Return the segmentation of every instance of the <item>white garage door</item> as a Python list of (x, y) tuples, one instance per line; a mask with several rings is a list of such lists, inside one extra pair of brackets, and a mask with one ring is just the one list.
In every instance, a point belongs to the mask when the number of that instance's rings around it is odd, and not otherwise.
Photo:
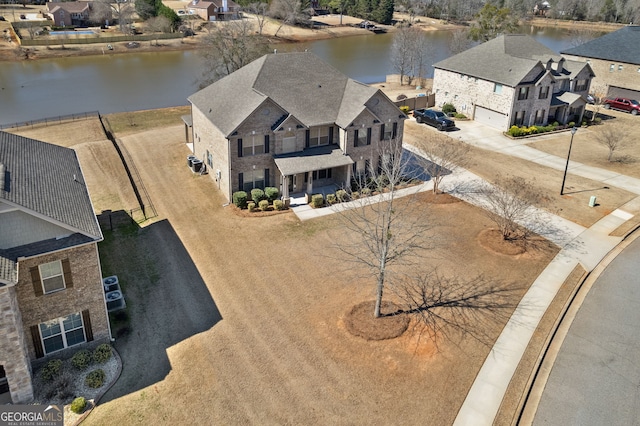
[(508, 123), (508, 119), (507, 115), (485, 108), (480, 106), (476, 106), (474, 120), (486, 125), (493, 127), (503, 131), (507, 130)]

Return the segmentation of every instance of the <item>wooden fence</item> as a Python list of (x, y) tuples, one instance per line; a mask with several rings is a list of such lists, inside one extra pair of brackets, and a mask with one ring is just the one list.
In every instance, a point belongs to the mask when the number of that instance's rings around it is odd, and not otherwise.
[(413, 110), (423, 108), (429, 108), (435, 106), (435, 94), (431, 94), (424, 96), (419, 96), (411, 98), (407, 98), (399, 101), (394, 101), (395, 105), (399, 107), (404, 106), (408, 106), (410, 110)]

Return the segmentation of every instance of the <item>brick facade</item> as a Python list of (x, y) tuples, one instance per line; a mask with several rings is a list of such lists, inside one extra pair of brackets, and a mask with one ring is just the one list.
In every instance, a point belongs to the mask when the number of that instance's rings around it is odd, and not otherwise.
[(587, 62), (591, 67), (596, 75), (593, 79), (591, 85), (591, 92), (600, 97), (608, 96), (609, 86), (619, 87), (640, 92), (640, 65), (606, 60), (586, 58), (567, 54), (566, 57), (576, 61)]
[[(88, 312), (89, 316), (83, 319), (86, 338), (92, 334), (94, 341), (108, 341), (110, 337), (110, 331), (107, 314), (96, 242), (85, 245), (24, 260), (19, 262), (19, 280), (17, 286), (17, 297), (22, 315), (23, 332), (26, 337), (26, 345), (29, 358), (33, 360), (37, 358), (37, 354), (32, 333), (32, 327), (44, 322), (76, 313)], [(32, 269), (49, 262), (68, 259), (72, 283), (71, 287), (67, 282), (67, 288), (49, 294), (37, 295), (35, 286), (42, 285), (38, 282), (34, 283)]]

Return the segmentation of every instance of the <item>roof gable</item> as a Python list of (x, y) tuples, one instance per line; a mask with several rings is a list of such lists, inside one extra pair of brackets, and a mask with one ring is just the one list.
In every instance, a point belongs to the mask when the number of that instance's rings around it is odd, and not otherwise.
[(569, 55), (627, 63), (632, 64), (640, 65), (640, 26), (626, 26), (616, 31), (595, 39), (576, 47), (564, 50), (561, 53)]
[(541, 63), (546, 64), (550, 60), (557, 63), (563, 58), (558, 54), (527, 35), (510, 34), (503, 35), (434, 64), (434, 67), (499, 83), (514, 87), (524, 80), (531, 71)]
[(265, 99), (270, 99), (306, 127), (333, 124), (348, 123), (361, 113), (365, 104), (378, 90), (352, 80), (335, 69), (310, 52), (282, 53), (266, 55), (194, 94), (188, 98), (194, 107), (203, 112), (216, 127), (227, 137), (258, 108)]
[(14, 207), (68, 229), (70, 233), (76, 232), (100, 241), (102, 236), (75, 151), (71, 149), (4, 132), (0, 131), (0, 161), (5, 169), (0, 192), (0, 197), (6, 205)]

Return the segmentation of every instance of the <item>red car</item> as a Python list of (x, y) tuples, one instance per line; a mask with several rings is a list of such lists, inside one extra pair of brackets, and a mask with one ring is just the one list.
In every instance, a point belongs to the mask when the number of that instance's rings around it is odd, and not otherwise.
[(604, 109), (615, 109), (625, 111), (630, 113), (633, 115), (637, 115), (640, 111), (640, 103), (635, 100), (624, 98), (609, 98), (604, 101)]

